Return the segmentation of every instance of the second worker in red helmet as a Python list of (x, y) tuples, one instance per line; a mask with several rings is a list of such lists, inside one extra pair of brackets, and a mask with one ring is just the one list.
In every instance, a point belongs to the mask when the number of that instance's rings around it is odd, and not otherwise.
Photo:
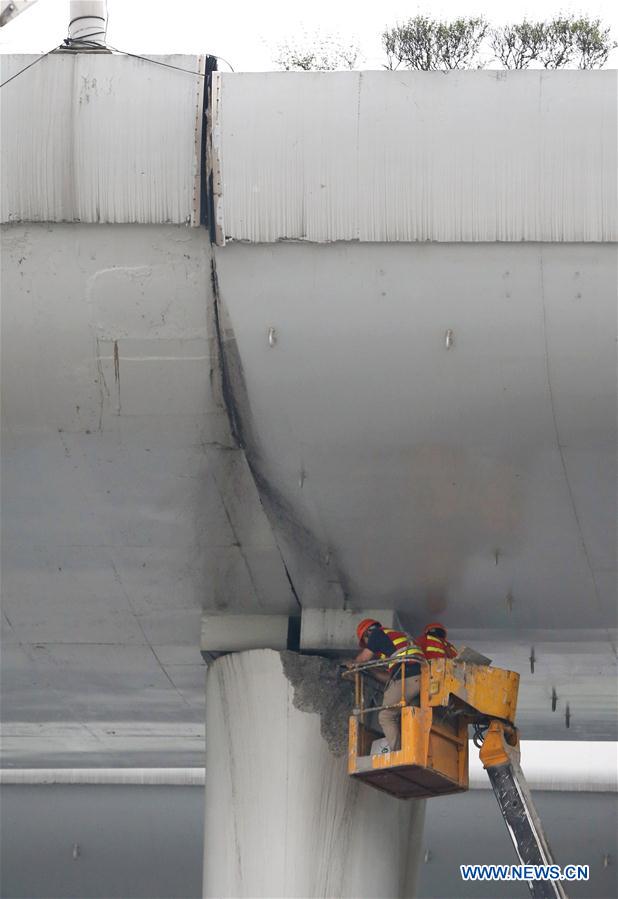
[(447, 631), (444, 625), (439, 622), (433, 622), (426, 625), (421, 636), (415, 639), (416, 645), (420, 647), (428, 661), (440, 658), (454, 658), (457, 654), (457, 648), (447, 640)]

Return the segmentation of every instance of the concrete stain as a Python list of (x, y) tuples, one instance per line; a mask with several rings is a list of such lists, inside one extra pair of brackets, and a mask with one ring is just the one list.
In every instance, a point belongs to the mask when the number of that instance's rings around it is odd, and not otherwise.
[(94, 382), (98, 384), (99, 392), (99, 409), (98, 432), (102, 431), (104, 409), (106, 400), (110, 400), (110, 392), (106, 381), (102, 363), (99, 337), (95, 337), (96, 343), (95, 355), (98, 377)]
[(113, 349), (113, 354), (114, 374), (117, 390), (117, 413), (120, 414), (121, 410), (120, 387), (120, 364), (119, 353), (118, 340), (114, 340)]
[(116, 382), (119, 383), (120, 379), (119, 351), (118, 345), (118, 341), (116, 340), (114, 341), (113, 350), (114, 372)]
[[(337, 577), (325, 578), (323, 561), (328, 549), (301, 519), (293, 505), (271, 481), (266, 472), (265, 455), (258, 439), (239, 349), (229, 316), (221, 297), (214, 253), (211, 259), (212, 317), (216, 339), (212, 355), (216, 362), (216, 370), (211, 372), (211, 380), (222, 398), (227, 415), (232, 439), (236, 448), (243, 450), (265, 512), (272, 528), (293, 594), (299, 606), (301, 589), (294, 582), (293, 570), (298, 567), (298, 560), (309, 567), (321, 582), (325, 595), (334, 594), (344, 605), (347, 590), (338, 566), (331, 565), (331, 571), (337, 569)], [(289, 545), (294, 548), (297, 561), (296, 567), (284, 549)]]

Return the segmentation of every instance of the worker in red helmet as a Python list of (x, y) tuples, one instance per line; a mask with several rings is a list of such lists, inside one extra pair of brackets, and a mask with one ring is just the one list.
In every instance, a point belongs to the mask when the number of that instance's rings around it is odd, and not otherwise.
[(457, 654), (457, 649), (447, 640), (447, 631), (444, 625), (439, 622), (432, 622), (425, 627), (422, 635), (415, 640), (416, 645), (423, 651), (425, 658), (429, 661), (440, 658), (454, 658)]
[[(401, 631), (382, 626), (377, 620), (368, 618), (361, 621), (357, 627), (360, 649), (355, 659), (345, 663), (349, 667), (376, 659), (393, 659), (385, 669), (377, 668), (371, 673), (379, 680), (385, 684), (383, 706), (393, 706), (400, 702), (402, 690), (401, 681), (405, 664), (405, 699), (408, 704), (413, 704), (418, 698), (420, 691), (420, 677), (421, 665), (424, 661), (423, 653), (410, 637)], [(395, 751), (399, 748), (400, 738), (400, 708), (387, 708), (378, 712), (378, 720), (388, 743), (389, 751)]]

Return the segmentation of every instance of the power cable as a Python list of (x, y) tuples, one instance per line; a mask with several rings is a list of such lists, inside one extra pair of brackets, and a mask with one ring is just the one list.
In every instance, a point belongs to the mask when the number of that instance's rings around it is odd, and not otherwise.
[[(121, 50), (108, 44), (103, 44), (85, 39), (66, 39), (63, 43), (53, 48), (17, 72), (9, 78), (0, 84), (0, 88), (2, 88), (51, 54), (58, 50), (70, 48), (71, 45), (78, 45), (84, 48), (101, 50), (108, 49), (116, 53), (148, 62), (157, 65), (201, 77), (206, 77), (205, 73), (187, 69), (167, 63), (151, 58)], [(212, 54), (207, 54), (214, 58), (220, 60), (230, 67), (231, 72), (235, 72), (234, 68), (225, 58)]]
[[(149, 62), (154, 64), (200, 76), (201, 77), (206, 77), (204, 73), (186, 69), (166, 63), (147, 57), (121, 50), (107, 45), (113, 51), (123, 55)], [(207, 54), (210, 56), (225, 63), (230, 69), (230, 71), (234, 73), (235, 71), (231, 64), (224, 58), (215, 54)]]
[[(94, 49), (108, 49), (116, 53), (148, 62), (157, 65), (202, 77), (206, 77), (204, 73), (193, 70), (191, 70), (148, 57), (122, 50), (113, 46), (109, 43), (101, 44), (95, 41), (89, 41), (85, 39), (75, 39), (71, 40), (67, 39), (65, 42), (70, 46), (76, 44)], [(223, 62), (230, 68), (231, 72), (235, 72), (233, 66), (224, 58), (215, 54), (206, 54), (212, 57)]]
[(35, 65), (40, 62), (60, 47), (56, 46), (46, 53), (40, 56), (35, 60), (23, 68), (6, 80), (0, 84), (0, 89), (6, 85), (18, 77), (26, 71)]
[(486, 723), (480, 722), (473, 725), (474, 730), (473, 741), (475, 746), (480, 749), (482, 747), (488, 728), (488, 724)]

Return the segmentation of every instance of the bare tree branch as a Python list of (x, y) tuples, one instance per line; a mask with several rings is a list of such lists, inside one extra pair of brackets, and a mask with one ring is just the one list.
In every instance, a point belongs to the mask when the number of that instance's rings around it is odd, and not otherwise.
[(574, 35), (572, 26), (573, 18), (556, 18), (544, 26), (545, 39), (538, 59), (546, 69), (554, 69), (566, 67), (572, 60), (575, 52)]
[(523, 69), (528, 67), (530, 63), (538, 59), (545, 42), (545, 25), (540, 22), (531, 23), (526, 20), (520, 23), (492, 29), (490, 35), (490, 44), (498, 60), (508, 69)]
[(347, 42), (338, 36), (325, 36), (317, 32), (313, 34), (303, 34), (300, 39), (294, 39), (279, 45), (276, 49), (276, 55), (272, 61), (286, 71), (331, 71), (339, 69), (353, 69), (359, 60), (360, 52), (358, 45), (352, 41)]
[(479, 18), (459, 18), (450, 23), (438, 22), (435, 29), (435, 42), (437, 55), (442, 62), (440, 68), (449, 69), (462, 69), (475, 67), (474, 63), (478, 58), (479, 49), (489, 29), (488, 23), (481, 17)]

